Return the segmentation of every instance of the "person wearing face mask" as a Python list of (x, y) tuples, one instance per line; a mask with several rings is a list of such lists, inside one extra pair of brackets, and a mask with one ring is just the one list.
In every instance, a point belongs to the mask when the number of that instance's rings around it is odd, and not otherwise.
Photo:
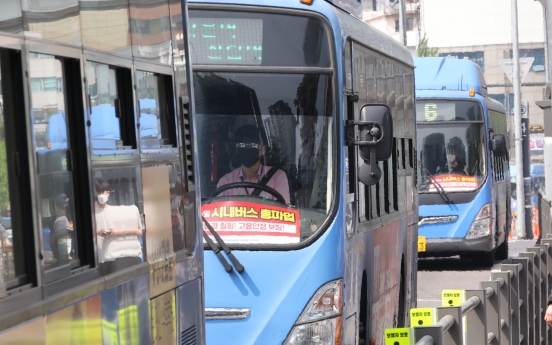
[(142, 262), (142, 248), (139, 239), (143, 233), (143, 226), (139, 210), (135, 205), (125, 206), (112, 206), (108, 204), (109, 197), (111, 192), (109, 186), (106, 182), (96, 181), (95, 186), (96, 193), (95, 208), (96, 229), (98, 248), (98, 258), (100, 274), (106, 275)]
[[(262, 144), (261, 138), (259, 131), (255, 125), (243, 125), (234, 132), (235, 156), (237, 162), (240, 166), (222, 177), (217, 184), (217, 188), (227, 184), (242, 182), (259, 183), (263, 177), (271, 171), (272, 167), (263, 165), (260, 158), (266, 153), (266, 146)], [(280, 193), (288, 205), (290, 201), (290, 195), (288, 181), (286, 174), (281, 170), (276, 170), (265, 185), (274, 189)], [(254, 188), (234, 188), (220, 193), (219, 196), (250, 195), (254, 192)], [(262, 191), (259, 196), (273, 200), (277, 199), (272, 194)]]
[(57, 261), (58, 265), (72, 259), (72, 249), (73, 228), (67, 217), (67, 204), (69, 200), (65, 194), (59, 194), (56, 198), (55, 202), (56, 212), (56, 217), (52, 227), (53, 231), (50, 235), (49, 241), (53, 256)]
[(446, 151), (446, 166), (437, 170), (437, 172), (443, 173), (456, 174), (462, 174), (467, 175), (465, 160), (464, 147), (463, 143), (457, 138), (455, 136), (447, 146)]

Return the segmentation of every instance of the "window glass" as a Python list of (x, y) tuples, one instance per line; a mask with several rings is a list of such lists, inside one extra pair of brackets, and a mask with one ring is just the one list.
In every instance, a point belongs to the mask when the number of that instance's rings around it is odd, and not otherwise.
[(121, 168), (111, 168), (95, 169), (93, 174), (94, 178), (94, 204), (99, 267), (101, 275), (106, 275), (142, 262), (144, 261), (145, 252), (143, 235), (144, 225), (141, 212), (138, 206), (141, 198), (140, 185), (137, 179), (137, 171), (135, 167)]
[[(10, 180), (8, 174), (8, 165), (6, 143), (6, 136), (5, 125), (4, 108), (0, 106), (0, 211), (1, 215), (0, 222), (0, 284), (15, 278), (15, 271), (13, 247), (13, 231), (11, 223), (10, 192)], [(2, 81), (1, 69), (0, 71), (0, 84)]]
[(462, 124), (451, 122), (434, 125), (427, 125), (418, 124), (417, 133), (417, 144), (419, 159), (418, 170), (419, 192), (437, 193), (441, 188), (447, 192), (470, 191), (479, 189), (486, 177), (486, 158), (485, 127), (484, 123), (466, 123)]
[[(309, 238), (322, 224), (328, 213), (332, 198), (332, 153), (333, 139), (331, 133), (332, 97), (331, 75), (304, 74), (204, 73), (199, 72), (194, 74), (198, 152), (204, 215), (229, 243), (281, 244), (299, 242)], [(263, 190), (241, 187), (235, 183), (244, 182), (259, 184), (267, 174), (266, 185), (273, 190)]]
[(120, 122), (116, 112), (121, 111), (116, 108), (118, 104), (117, 77), (115, 69), (107, 65), (93, 62), (87, 62), (87, 69), (88, 91), (90, 99), (91, 113), (91, 135), (93, 148), (115, 148), (123, 145), (121, 139)]
[(60, 85), (58, 85), (58, 79), (56, 78), (44, 78), (43, 81), (44, 91), (54, 91), (54, 92), (58, 91)]
[(137, 71), (136, 84), (136, 90), (140, 111), (140, 134), (142, 149), (147, 148), (158, 148), (164, 145), (171, 145), (169, 131), (172, 126), (169, 126), (169, 122), (174, 122), (174, 112), (170, 112), (166, 100), (166, 92), (163, 77), (150, 72)]
[(31, 79), (31, 90), (34, 92), (38, 91), (42, 91), (42, 81), (41, 79), (33, 78), (35, 79)]
[[(46, 122), (41, 118), (35, 118), (33, 125), (33, 130), (37, 160), (38, 180), (38, 186), (42, 226), (42, 247), (44, 258), (44, 265), (47, 270), (77, 260), (77, 234), (74, 218), (73, 178), (71, 169), (68, 143), (67, 116), (65, 95), (62, 90), (56, 86), (52, 90), (54, 94), (31, 90), (31, 100), (33, 113), (40, 112), (45, 113)], [(62, 61), (54, 57), (49, 58), (30, 58), (30, 77), (41, 77), (45, 80), (53, 80), (57, 85), (57, 78), (63, 78)]]

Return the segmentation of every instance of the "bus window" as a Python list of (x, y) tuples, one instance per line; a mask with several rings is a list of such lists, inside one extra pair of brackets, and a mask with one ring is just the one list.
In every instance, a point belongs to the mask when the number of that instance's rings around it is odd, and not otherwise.
[(168, 76), (159, 75), (151, 72), (137, 71), (136, 76), (136, 90), (140, 114), (139, 118), (141, 147), (142, 149), (155, 148), (166, 146), (176, 147), (176, 131), (173, 102), (172, 85), (172, 79)]
[[(194, 76), (195, 91), (201, 179), (204, 215), (209, 217), (229, 243), (279, 244), (299, 242), (308, 239), (322, 224), (327, 215), (331, 201), (332, 177), (331, 130), (331, 75), (309, 74), (208, 73), (196, 72)], [(229, 201), (223, 212), (235, 210), (243, 221), (230, 223), (217, 221), (224, 199)], [(266, 186), (273, 190), (257, 190), (236, 185), (241, 182), (258, 183), (267, 175)], [(222, 228), (229, 227), (256, 227), (253, 235), (243, 232), (228, 233)], [(249, 217), (256, 218), (258, 222), (248, 221)]]
[(109, 149), (136, 148), (136, 144), (134, 120), (134, 107), (132, 99), (131, 75), (129, 69), (116, 67), (89, 61), (87, 64), (87, 78), (89, 82), (88, 88), (91, 126), (90, 131), (92, 149)]
[[(24, 247), (22, 245), (22, 228), (19, 222), (15, 221), (20, 213), (16, 202), (19, 180), (18, 176), (14, 174), (14, 165), (8, 157), (18, 154), (14, 149), (14, 137), (9, 133), (14, 133), (13, 128), (16, 118), (14, 100), (19, 89), (10, 80), (10, 60), (14, 58), (20, 60), (20, 54), (0, 48), (0, 95), (2, 102), (0, 109), (0, 211), (1, 215), (0, 222), (0, 286), (6, 285), (25, 273), (23, 266)], [(21, 74), (21, 70), (13, 72)]]
[(41, 238), (45, 269), (50, 270), (71, 263), (78, 265), (78, 243), (81, 239), (77, 235), (77, 225), (75, 221), (74, 179), (72, 166), (69, 133), (67, 126), (69, 113), (66, 107), (66, 94), (62, 81), (64, 77), (63, 61), (51, 55), (42, 54), (42, 59), (30, 59), (30, 80), (41, 78), (40, 87), (31, 87), (31, 98), (33, 114), (42, 113), (43, 117), (34, 117), (33, 130), (35, 141), (35, 149), (37, 157), (38, 185), (42, 225), (42, 232), (47, 235)]
[(137, 169), (133, 167), (119, 167), (115, 168), (108, 168), (96, 169), (93, 174), (94, 178), (94, 192), (95, 218), (98, 253), (97, 252), (100, 274), (106, 275), (140, 263), (144, 261), (145, 253), (143, 236), (144, 224), (141, 213), (138, 207), (141, 186), (137, 177)]
[(419, 101), (416, 103), (418, 118), (426, 119), (418, 124), (417, 144), (420, 162), (418, 171), (420, 193), (438, 193), (435, 184), (439, 184), (445, 191), (473, 191), (479, 189), (486, 177), (486, 162), (485, 127), (477, 103), (469, 101)]

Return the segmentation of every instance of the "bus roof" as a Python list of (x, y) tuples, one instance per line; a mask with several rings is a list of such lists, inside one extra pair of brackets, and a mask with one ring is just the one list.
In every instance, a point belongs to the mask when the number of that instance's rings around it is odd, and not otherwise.
[(356, 0), (325, 0), (331, 3), (335, 6), (343, 10), (360, 19), (362, 19), (362, 3)]
[(468, 60), (439, 57), (414, 58), (415, 70), (415, 78), (416, 90), (430, 90), (467, 91), (471, 88), (475, 89), (475, 92), (483, 96), (487, 96), (487, 88), (483, 73), (478, 65)]

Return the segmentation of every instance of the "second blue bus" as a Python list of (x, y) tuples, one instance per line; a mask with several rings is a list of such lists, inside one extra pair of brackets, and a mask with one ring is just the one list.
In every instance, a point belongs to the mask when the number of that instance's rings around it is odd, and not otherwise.
[(420, 256), (446, 256), (459, 255), (463, 258), (470, 259), (483, 266), (492, 266), (495, 259), (506, 259), (508, 254), (508, 237), (511, 222), (508, 153), (506, 142), (507, 130), (505, 110), (500, 103), (488, 97), (486, 84), (481, 68), (471, 61), (442, 58), (415, 58), (418, 170), (419, 212), (419, 244)]

